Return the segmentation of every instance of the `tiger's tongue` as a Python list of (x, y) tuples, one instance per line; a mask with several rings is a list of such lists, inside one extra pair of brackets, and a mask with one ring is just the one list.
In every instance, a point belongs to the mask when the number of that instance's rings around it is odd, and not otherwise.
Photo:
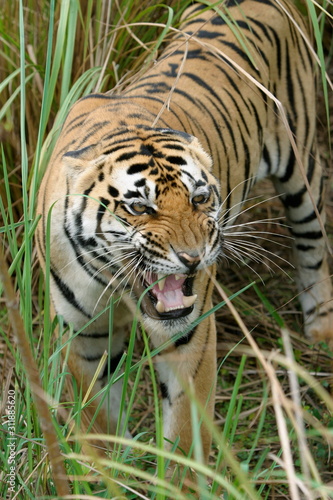
[(197, 297), (196, 295), (190, 296), (184, 296), (182, 289), (185, 279), (187, 278), (179, 275), (170, 275), (162, 277), (154, 273), (149, 273), (148, 282), (152, 283), (155, 281), (159, 280), (159, 282), (153, 286), (152, 291), (157, 300), (156, 309), (159, 313), (162, 313), (177, 309), (181, 309), (189, 307), (194, 303)]

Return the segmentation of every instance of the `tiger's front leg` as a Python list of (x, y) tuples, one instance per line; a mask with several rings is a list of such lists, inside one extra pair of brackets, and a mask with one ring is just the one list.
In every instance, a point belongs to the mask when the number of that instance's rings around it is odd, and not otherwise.
[[(164, 437), (173, 444), (179, 438), (179, 450), (186, 455), (193, 451), (193, 433), (191, 417), (191, 404), (199, 403), (200, 407), (205, 409), (205, 418), (213, 419), (214, 401), (216, 380), (216, 334), (215, 325), (213, 319), (208, 319), (178, 343), (173, 350), (158, 357), (157, 368), (160, 375), (163, 400)], [(203, 423), (201, 427), (201, 444), (205, 461), (207, 461), (211, 445), (211, 436), (207, 426)], [(194, 402), (190, 399), (189, 394), (194, 395)]]
[[(123, 356), (127, 338), (127, 334), (131, 320), (131, 315), (126, 305), (121, 302), (112, 310), (113, 324), (112, 333), (110, 333), (109, 316), (108, 312), (77, 335), (74, 329), (74, 336), (65, 334), (63, 341), (66, 345), (63, 350), (63, 356), (69, 348), (67, 363), (69, 370), (76, 382), (77, 390), (82, 395), (82, 399), (87, 402), (83, 405), (80, 418), (84, 431), (91, 430), (100, 434), (123, 434), (128, 438), (132, 437), (125, 424), (125, 412), (121, 410), (121, 401), (123, 397), (123, 379), (113, 382), (115, 378), (123, 371), (119, 364)], [(68, 392), (74, 396), (72, 381), (68, 382)], [(101, 396), (95, 397), (99, 392)], [(95, 378), (95, 384), (91, 384)]]
[[(124, 414), (120, 415), (120, 411), (123, 388), (123, 383), (121, 379), (111, 385), (109, 391), (106, 387), (116, 371), (124, 350), (124, 340), (121, 335), (118, 335), (113, 350), (107, 354), (104, 364), (100, 366), (103, 354), (108, 351), (108, 342), (105, 340), (108, 333), (106, 330), (105, 336), (102, 334), (96, 334), (90, 337), (86, 335), (75, 338), (70, 342), (70, 353), (68, 359), (68, 366), (71, 373), (75, 379), (78, 389), (82, 394), (83, 400), (91, 401), (86, 405), (84, 405), (81, 415), (81, 421), (85, 430), (90, 429), (92, 421), (94, 423), (92, 428), (96, 433), (107, 434), (116, 434), (119, 426), (119, 432), (124, 434), (127, 437), (131, 437), (130, 432), (124, 426)], [(106, 394), (102, 393), (101, 397), (93, 398), (98, 392), (107, 390)], [(93, 387), (91, 387), (92, 381), (98, 375)]]
[[(191, 404), (199, 404), (198, 418), (202, 421), (200, 430), (201, 434), (201, 444), (204, 458), (207, 463), (211, 445), (211, 434), (205, 422), (208, 418), (211, 422), (213, 418), (216, 380), (216, 331), (214, 315), (212, 313), (187, 333), (177, 338), (172, 346), (161, 352), (156, 359), (156, 367), (159, 373), (163, 403), (164, 437), (168, 442), (167, 447), (171, 448), (174, 442), (179, 440), (178, 445), (178, 452), (189, 456), (193, 455), (193, 446), (199, 444), (193, 442), (193, 426), (199, 423), (192, 423), (191, 410)], [(211, 297), (213, 285), (208, 275), (203, 270), (204, 276), (201, 290), (205, 290), (205, 298), (201, 310), (203, 314), (212, 308), (212, 302)], [(151, 339), (155, 347), (161, 344), (160, 336), (153, 333)], [(200, 409), (204, 409), (203, 419), (201, 414)]]

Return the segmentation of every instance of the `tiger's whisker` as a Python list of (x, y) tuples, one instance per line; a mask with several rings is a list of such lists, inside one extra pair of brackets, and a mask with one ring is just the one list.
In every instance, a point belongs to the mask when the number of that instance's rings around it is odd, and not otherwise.
[[(104, 247), (106, 251), (106, 253), (102, 255), (108, 255), (114, 251), (114, 250), (121, 251), (132, 249), (133, 249), (133, 245), (128, 244), (128, 246), (124, 245), (120, 246), (117, 246), (119, 242), (115, 242), (110, 245), (108, 249), (108, 247)], [(90, 254), (96, 253), (96, 249), (91, 249), (93, 250), (85, 250), (85, 251), (78, 254), (77, 254), (75, 258), (70, 260), (66, 265), (61, 268), (61, 270), (63, 270), (67, 267), (75, 262), (80, 258), (84, 258)], [(98, 253), (98, 255), (89, 261), (84, 264), (83, 267), (87, 264), (91, 263), (92, 261), (98, 259), (99, 255)]]
[[(241, 181), (229, 191), (226, 197), (222, 202), (219, 211), (223, 208), (224, 205), (227, 201), (232, 195), (236, 190), (246, 183), (252, 179), (254, 178), (252, 177), (248, 178), (250, 179), (246, 179), (242, 181)], [(234, 206), (238, 206), (240, 204), (234, 204), (229, 210), (228, 208), (228, 213)], [(241, 203), (245, 202), (244, 201), (240, 202)]]
[[(231, 207), (227, 209), (224, 210), (223, 214), (221, 214), (218, 220), (220, 224), (223, 219), (223, 218), (233, 210), (238, 207), (241, 206), (241, 207), (246, 203), (253, 200), (260, 199), (262, 195), (257, 195), (245, 200), (246, 201), (242, 200), (240, 202), (236, 203)], [(231, 217), (231, 218), (226, 221), (225, 225), (230, 221), (233, 219), (237, 218), (242, 212), (236, 211), (238, 212)], [(223, 202), (218, 210), (218, 212), (222, 212), (224, 202)], [(259, 204), (264, 202), (267, 200), (262, 200)], [(253, 207), (255, 206), (254, 204)]]
[[(127, 254), (123, 254), (118, 256), (114, 256), (109, 262), (105, 263), (100, 267), (96, 269), (97, 268), (93, 266), (95, 270), (95, 272), (92, 277), (92, 279), (104, 271), (112, 266), (115, 266), (125, 258), (123, 257), (128, 257), (136, 254), (134, 253), (137, 253), (133, 251)], [(96, 260), (98, 259), (96, 258), (95, 258), (85, 263), (83, 267), (87, 266)], [(112, 255), (113, 251), (111, 251), (104, 254), (103, 255), (103, 256)]]
[(267, 242), (275, 244), (287, 248), (291, 248), (291, 242), (294, 241), (294, 238), (282, 235), (281, 236), (282, 241), (279, 241), (279, 239), (275, 239), (276, 233), (270, 232), (259, 231), (247, 232), (240, 231), (236, 231), (233, 233), (229, 233), (223, 234), (224, 239), (232, 241), (235, 238), (240, 238), (245, 241), (254, 240), (259, 240), (263, 242)]
[[(116, 258), (111, 260), (107, 263), (102, 266), (98, 271), (98, 272), (102, 272), (108, 269), (113, 266), (118, 264), (118, 263), (123, 261), (125, 257), (125, 255), (121, 255)], [(135, 253), (134, 251), (127, 255), (126, 254), (126, 258), (132, 257), (136, 256), (136, 251)], [(122, 272), (125, 268), (126, 270), (126, 266), (124, 267), (122, 267), (116, 271), (116, 274), (120, 272)], [(115, 275), (115, 274), (113, 275), (114, 277)]]
[(271, 225), (285, 228), (290, 229), (290, 226), (287, 225), (280, 222), (280, 217), (273, 217), (275, 218), (271, 218), (259, 219), (241, 223), (230, 225), (224, 228), (223, 231), (228, 231), (238, 227), (251, 227), (255, 225), (262, 224), (271, 224)]
[[(95, 311), (100, 301), (105, 294), (108, 289), (113, 286), (114, 281), (116, 281), (120, 275), (128, 269), (136, 259), (134, 258), (130, 261), (123, 267), (118, 270), (106, 286), (103, 291), (100, 295), (94, 307), (94, 311)], [(119, 287), (119, 283), (116, 288), (112, 290), (111, 297)]]
[[(259, 245), (263, 250), (265, 250), (265, 246), (264, 248), (261, 243), (265, 243), (272, 244), (281, 248), (291, 249), (290, 245), (275, 241), (275, 240), (261, 236), (257, 236), (253, 235), (254, 236), (249, 236), (250, 240), (242, 239), (240, 240), (236, 239), (228, 240), (231, 244), (235, 241), (243, 241), (249, 246), (251, 246), (255, 244)], [(256, 242), (257, 239), (260, 243), (261, 244), (257, 243)]]
[(251, 247), (247, 246), (244, 249), (245, 243), (243, 242), (233, 242), (233, 244), (226, 247), (231, 252), (237, 251), (239, 255), (243, 255), (256, 262), (264, 264), (270, 271), (274, 270), (267, 264), (264, 259), (266, 259), (274, 266), (282, 272), (291, 279), (288, 273), (272, 259), (267, 255), (270, 255), (276, 258), (289, 265), (293, 268), (294, 266), (288, 261), (282, 257), (253, 243)]
[[(275, 195), (260, 201), (256, 203), (255, 204), (245, 208), (236, 214), (232, 215), (227, 221), (226, 223), (221, 225), (227, 225), (233, 220), (247, 212), (267, 202), (269, 202), (282, 196), (280, 195), (282, 194), (278, 194), (276, 195)], [(236, 204), (219, 218), (219, 224), (225, 216), (230, 210), (234, 209), (235, 206), (243, 205), (248, 202), (262, 197), (258, 195), (243, 201)]]
[(118, 264), (118, 263), (123, 261), (124, 257), (128, 258), (136, 255), (136, 252), (134, 251), (126, 255), (121, 255), (116, 258), (117, 259), (113, 259), (108, 263), (104, 264), (101, 268), (97, 269), (96, 271), (91, 278), (92, 281), (97, 275), (102, 273), (106, 270), (110, 268), (110, 267)]
[(244, 258), (240, 255), (238, 255), (237, 251), (232, 253), (232, 256), (224, 254), (223, 257), (225, 260), (229, 261), (229, 260), (235, 264), (240, 268), (240, 264), (245, 266), (249, 269), (258, 277), (262, 284), (264, 284), (264, 280), (256, 270), (250, 266), (250, 264), (244, 260)]

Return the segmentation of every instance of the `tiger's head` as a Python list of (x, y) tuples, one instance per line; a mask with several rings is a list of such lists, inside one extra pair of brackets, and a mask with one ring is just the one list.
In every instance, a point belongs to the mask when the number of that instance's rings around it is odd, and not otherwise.
[(196, 138), (185, 133), (172, 130), (143, 127), (133, 127), (114, 132), (110, 139), (64, 154), (63, 163), (67, 171), (67, 178), (66, 225), (71, 237), (93, 263), (97, 274), (109, 275), (108, 289), (112, 290), (130, 287), (141, 302), (141, 311), (147, 320), (164, 321), (166, 326), (182, 321), (185, 325), (197, 318), (200, 312), (196, 310), (196, 299), (199, 292), (198, 279), (216, 260), (220, 254), (222, 237), (218, 222), (220, 199), (218, 182), (211, 172), (211, 159), (204, 151)]

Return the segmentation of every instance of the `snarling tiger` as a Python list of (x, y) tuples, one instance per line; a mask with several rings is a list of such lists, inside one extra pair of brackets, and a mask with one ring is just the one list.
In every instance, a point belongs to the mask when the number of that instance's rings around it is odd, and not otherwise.
[[(213, 415), (216, 362), (216, 332), (213, 314), (205, 314), (211, 311), (216, 264), (224, 252), (224, 232), (234, 221), (255, 182), (270, 175), (284, 205), (294, 244), (294, 256), (306, 334), (314, 339), (333, 339), (332, 291), (322, 230), (317, 214), (324, 220), (322, 172), (316, 149), (315, 70), (303, 20), (290, 3), (282, 0), (226, 0), (212, 5), (194, 4), (184, 12), (181, 25), (155, 64), (121, 94), (93, 94), (79, 100), (71, 109), (61, 132), (40, 189), (38, 211), (43, 217), (38, 229), (37, 240), (40, 261), (44, 269), (47, 244), (50, 250), (50, 282), (54, 312), (78, 333), (71, 340), (68, 362), (71, 372), (86, 391), (109, 341), (112, 328), (112, 344), (104, 369), (99, 374), (95, 390), (100, 390), (119, 363), (126, 341), (125, 324), (131, 321), (133, 310), (129, 297), (135, 298), (142, 322), (155, 349), (170, 342), (156, 357), (163, 401), (165, 438), (173, 443), (179, 437), (179, 447), (188, 454), (192, 444), (191, 411), (187, 388), (193, 385), (196, 397), (209, 414)], [(117, 424), (122, 387), (120, 380), (111, 387), (109, 406), (99, 412), (98, 421), (102, 429), (114, 432)], [(203, 451), (207, 459), (211, 442), (210, 430), (202, 425)], [(50, 218), (50, 242), (47, 238), (48, 214)]]

